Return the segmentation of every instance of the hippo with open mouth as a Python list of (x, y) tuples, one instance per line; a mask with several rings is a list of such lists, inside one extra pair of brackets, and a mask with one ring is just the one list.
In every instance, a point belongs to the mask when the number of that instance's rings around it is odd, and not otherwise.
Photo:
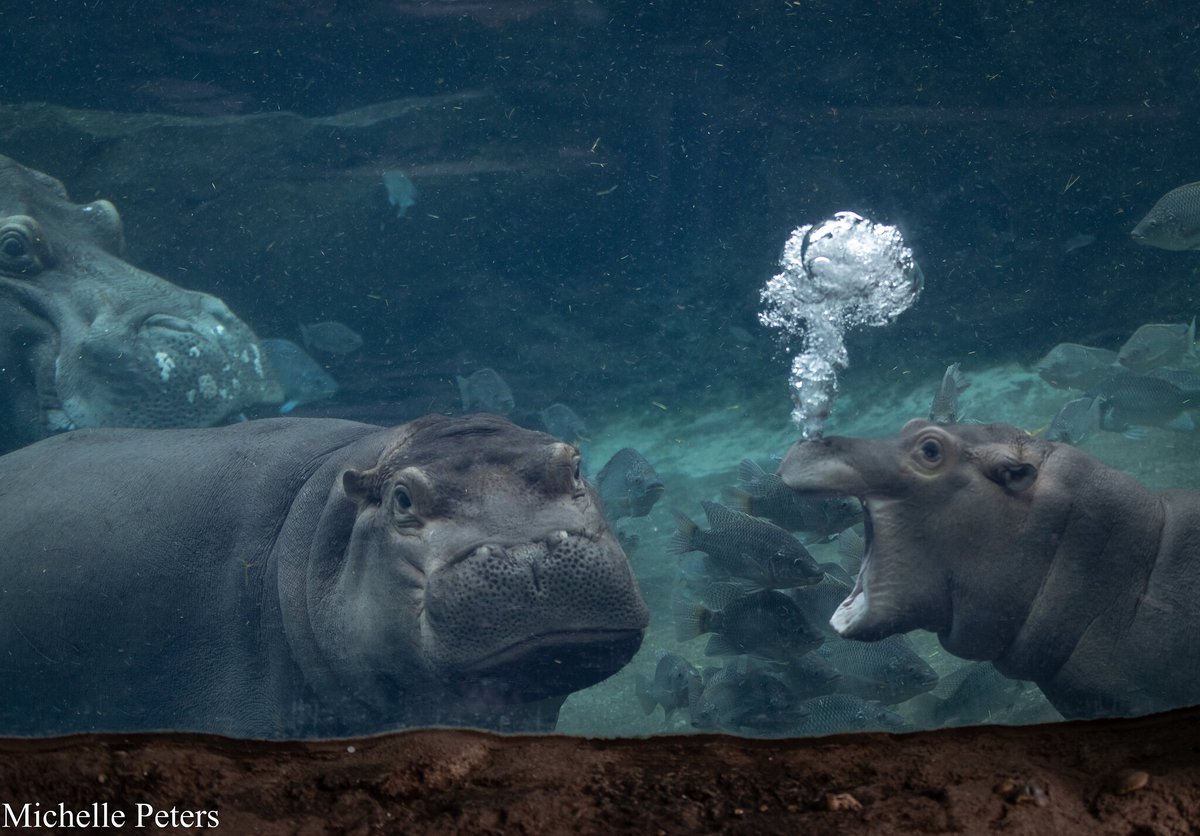
[(82, 205), (71, 203), (61, 182), (0, 155), (0, 453), (64, 430), (94, 426), (155, 427), (210, 426), (256, 403), (282, 403), (283, 393), (253, 332), (218, 297), (183, 289), (123, 261), (124, 237), (118, 210), (105, 199)]
[(795, 443), (778, 470), (788, 487), (806, 494), (857, 496), (864, 506), (867, 548), (856, 585), (830, 621), (843, 637), (870, 641), (915, 629), (934, 631), (947, 651), (966, 659), (991, 660), (1005, 676), (1035, 681), (1063, 716), (1137, 715), (1200, 703), (1200, 491), (1151, 492), (1130, 476), (1109, 467), (1074, 446), (1038, 439), (1011, 425), (939, 425), (913, 419), (896, 436), (880, 439), (833, 437)]
[(580, 475), (578, 449), (493, 415), (430, 416), (390, 429), (339, 420), (269, 419), (220, 428), (167, 430), (95, 429), (58, 435), (0, 458), (0, 613), (0, 734), (59, 734), (88, 731), (183, 730), (265, 738), (359, 735), (410, 725), (465, 724), (512, 730), (551, 730), (565, 696), (604, 679), (626, 664), (639, 647), (649, 618), (626, 557), (608, 526), (595, 491)]

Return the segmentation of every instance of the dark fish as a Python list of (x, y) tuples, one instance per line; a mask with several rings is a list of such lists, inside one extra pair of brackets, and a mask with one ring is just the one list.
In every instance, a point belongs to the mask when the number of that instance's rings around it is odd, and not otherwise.
[(1033, 687), (1030, 683), (1005, 677), (990, 663), (984, 662), (965, 665), (946, 675), (931, 693), (937, 700), (933, 709), (933, 721), (938, 726), (979, 724), (993, 722), (1010, 714), (1021, 697)]
[(1059, 343), (1034, 365), (1034, 369), (1044, 381), (1055, 387), (1072, 389), (1087, 390), (1096, 386), (1104, 379), (1114, 373), (1118, 355), (1114, 351), (1071, 343)]
[(779, 733), (789, 731), (805, 716), (806, 711), (800, 708), (800, 701), (782, 679), (763, 665), (743, 657), (727, 664), (724, 668), (708, 677), (699, 687), (693, 686), (689, 707), (692, 725), (697, 728), (709, 730), (718, 729), (733, 732)]
[(362, 337), (342, 323), (335, 321), (325, 321), (306, 325), (302, 323), (299, 325), (303, 341), (306, 348), (330, 354), (343, 355), (357, 351), (363, 344)]
[(1101, 403), (1099, 398), (1092, 396), (1085, 396), (1068, 401), (1057, 413), (1046, 430), (1044, 436), (1048, 440), (1078, 445), (1093, 433), (1100, 429)]
[(588, 438), (588, 432), (584, 421), (574, 410), (562, 403), (555, 403), (540, 411), (539, 416), (547, 433), (565, 442), (575, 444)]
[(906, 636), (897, 633), (879, 641), (865, 642), (837, 638), (827, 641), (817, 652), (842, 674), (839, 691), (889, 705), (902, 702), (933, 688), (938, 680), (937, 674), (927, 662), (919, 656)]
[(783, 589), (816, 582), (823, 576), (823, 572), (807, 549), (793, 535), (770, 522), (733, 510), (712, 502), (701, 502), (711, 527), (707, 530), (701, 529), (688, 517), (674, 511), (678, 528), (668, 547), (670, 553), (704, 552), (725, 575), (748, 582), (750, 587), (765, 589)]
[(338, 391), (337, 382), (297, 344), (286, 339), (261, 339), (260, 343), (273, 370), (284, 391), (285, 402), (280, 408), (280, 414), (287, 414), (299, 405), (329, 398)]
[(789, 590), (785, 593), (798, 605), (808, 619), (828, 636), (836, 635), (829, 621), (840, 604), (850, 596), (853, 589), (852, 585), (827, 574), (817, 584)]
[(961, 373), (959, 363), (955, 363), (947, 367), (932, 402), (928, 419), (938, 424), (952, 424), (959, 422), (959, 396), (969, 385)]
[(819, 498), (803, 496), (787, 488), (777, 474), (769, 473), (752, 460), (746, 459), (739, 466), (740, 489), (726, 490), (726, 498), (733, 507), (750, 515), (767, 519), (788, 531), (810, 535), (813, 542), (826, 542), (841, 530), (862, 520), (862, 507), (856, 498), (843, 496)]
[(706, 633), (713, 633), (706, 648), (705, 655), (733, 655), (744, 654), (785, 662), (819, 646), (824, 636), (806, 617), (792, 600), (780, 592), (768, 590), (745, 594), (736, 586), (728, 584), (712, 584), (706, 597), (708, 606), (681, 601), (675, 602), (676, 634), (678, 641), (687, 641)]
[(1175, 385), (1159, 378), (1129, 374), (1118, 374), (1102, 382), (1095, 393), (1099, 409), (1099, 428), (1109, 431), (1125, 433), (1137, 437), (1144, 427), (1158, 426), (1182, 432), (1195, 431), (1195, 422), (1185, 410), (1199, 405)]
[(1148, 213), (1131, 231), (1131, 236), (1137, 243), (1162, 249), (1176, 251), (1200, 249), (1200, 181), (1177, 187), (1161, 197)]
[(657, 664), (653, 681), (639, 674), (636, 678), (635, 690), (640, 704), (646, 714), (651, 714), (658, 705), (662, 705), (665, 715), (668, 719), (675, 710), (689, 706), (689, 696), (694, 684), (700, 684), (700, 674), (692, 664), (677, 654), (660, 651), (657, 655)]
[(1178, 324), (1148, 324), (1140, 326), (1122, 346), (1118, 353), (1118, 362), (1127, 370), (1136, 374), (1144, 374), (1156, 368), (1173, 365), (1184, 358), (1193, 356), (1195, 341), (1195, 318), (1190, 325)]
[(907, 722), (898, 714), (876, 703), (869, 702), (857, 696), (839, 693), (822, 696), (802, 702), (801, 706), (809, 711), (795, 728), (794, 733), (800, 736), (818, 736), (854, 732), (877, 731), (899, 732), (909, 729)]
[(627, 517), (639, 517), (647, 515), (664, 492), (665, 487), (654, 468), (642, 455), (632, 448), (622, 448), (609, 459), (595, 479), (595, 484), (604, 506), (605, 514), (611, 522)]
[(511, 414), (515, 404), (512, 391), (501, 375), (491, 368), (481, 368), (466, 378), (456, 377), (460, 393), (464, 413), (482, 412), (503, 415)]

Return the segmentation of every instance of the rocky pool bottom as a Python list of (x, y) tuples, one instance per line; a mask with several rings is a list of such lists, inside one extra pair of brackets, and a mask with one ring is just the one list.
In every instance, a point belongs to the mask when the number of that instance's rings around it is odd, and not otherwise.
[(1017, 833), (1144, 834), (1189, 833), (1200, 818), (1200, 710), (1191, 709), (1138, 719), (1091, 721), (1011, 728), (981, 727), (892, 736), (878, 734), (772, 741), (705, 735), (613, 740), (572, 737), (505, 737), (467, 730), (418, 730), (363, 739), (297, 743), (238, 741), (199, 735), (89, 735), (40, 740), (0, 739), (0, 797), (16, 815), (28, 804), (41, 811), (121, 811), (130, 830), (138, 813), (152, 811), (168, 826), (190, 811), (225, 832), (263, 834), (395, 832), (408, 834), (583, 833), (806, 833), (810, 834), (982, 832), (1001, 828)]

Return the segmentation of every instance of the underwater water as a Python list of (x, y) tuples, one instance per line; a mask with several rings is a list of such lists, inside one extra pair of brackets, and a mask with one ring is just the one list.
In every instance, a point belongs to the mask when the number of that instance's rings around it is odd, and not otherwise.
[[(928, 418), (948, 365), (961, 364), (950, 421), (973, 427), (999, 422), (1072, 446), (1156, 491), (1200, 487), (1192, 398), (1200, 389), (1194, 340), (1200, 200), (1183, 190), (1199, 171), (1192, 94), (1178, 79), (1200, 56), (1174, 15), (1131, 0), (1103, 13), (1081, 6), (1065, 17), (1043, 4), (932, 4), (919, 10), (850, 3), (679, 3), (416, 0), (396, 3), (201, 4), (186, 12), (140, 15), (80, 2), (22, 14), (20, 64), (0, 75), (0, 155), (59, 180), (87, 223), (63, 224), (65, 195), (29, 230), (28, 187), (0, 182), (6, 226), (0, 229), (0, 447), (10, 453), (61, 433), (94, 426), (219, 426), (274, 417), (333, 418), (393, 426), (430, 414), (496, 413), (579, 446), (583, 474), (601, 489), (650, 615), (640, 651), (611, 677), (567, 696), (555, 729), (590, 736), (720, 731), (775, 736), (1061, 719), (1039, 686), (981, 664), (1002, 654), (967, 635), (949, 652), (932, 631), (896, 621), (907, 643), (857, 642), (832, 635), (828, 613), (789, 627), (796, 584), (760, 585), (679, 545), (689, 519), (709, 528), (705, 503), (739, 504), (751, 460), (772, 475), (800, 437), (892, 437), (912, 418)], [(788, 236), (852, 211), (888, 230), (896, 297), (874, 312), (822, 285), (791, 310), (784, 335), (763, 289), (787, 264)], [(1140, 669), (1103, 679), (1050, 683), (1075, 716), (1157, 709), (1155, 677)], [(625, 447), (640, 453), (663, 486), (648, 508), (616, 521), (617, 499), (599, 484), (603, 466)], [(861, 555), (847, 558), (848, 526), (824, 533), (787, 531), (851, 596)], [(126, 265), (225, 303), (229, 314), (179, 297), (147, 319)], [(1000, 582), (970, 564), (955, 581), (940, 563), (915, 584), (985, 594)], [(246, 327), (261, 340), (270, 378), (250, 385), (221, 375), (257, 363), (244, 337), (230, 350), (225, 334)], [(1064, 342), (1114, 353), (1052, 369), (1042, 359)], [(819, 688), (788, 664), (818, 657), (841, 678)], [(127, 335), (181, 329), (169, 356)], [(924, 604), (918, 620), (949, 632), (964, 619)], [(1193, 651), (1136, 634), (1134, 655)], [(929, 552), (955, 551), (924, 529), (901, 527)], [(1062, 481), (1087, 515), (1092, 499), (1068, 469)], [(830, 255), (801, 235), (793, 263)], [(768, 651), (755, 644), (754, 630), (791, 632)], [(850, 260), (837, 277), (885, 283)], [(943, 496), (922, 517), (964, 513)], [(1019, 487), (970, 508), (1022, 501)], [(1177, 612), (1164, 633), (1200, 614)], [(837, 355), (796, 361), (822, 345)], [(1040, 543), (1013, 536), (1013, 554)], [(982, 442), (960, 460), (987, 459)], [(1055, 475), (1062, 456), (1036, 466)]]

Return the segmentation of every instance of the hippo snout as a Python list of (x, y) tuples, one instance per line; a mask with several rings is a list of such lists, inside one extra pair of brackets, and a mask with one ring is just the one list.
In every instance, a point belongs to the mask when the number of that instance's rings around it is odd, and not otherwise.
[(627, 560), (609, 530), (595, 534), (557, 530), (521, 543), (483, 542), (430, 576), (425, 595), (424, 621), (430, 637), (426, 650), (431, 667), (450, 678), (479, 675), (520, 677), (531, 688), (544, 674), (542, 662), (559, 669), (560, 694), (599, 681), (619, 669), (636, 651), (648, 622), (648, 611), (638, 591)]

